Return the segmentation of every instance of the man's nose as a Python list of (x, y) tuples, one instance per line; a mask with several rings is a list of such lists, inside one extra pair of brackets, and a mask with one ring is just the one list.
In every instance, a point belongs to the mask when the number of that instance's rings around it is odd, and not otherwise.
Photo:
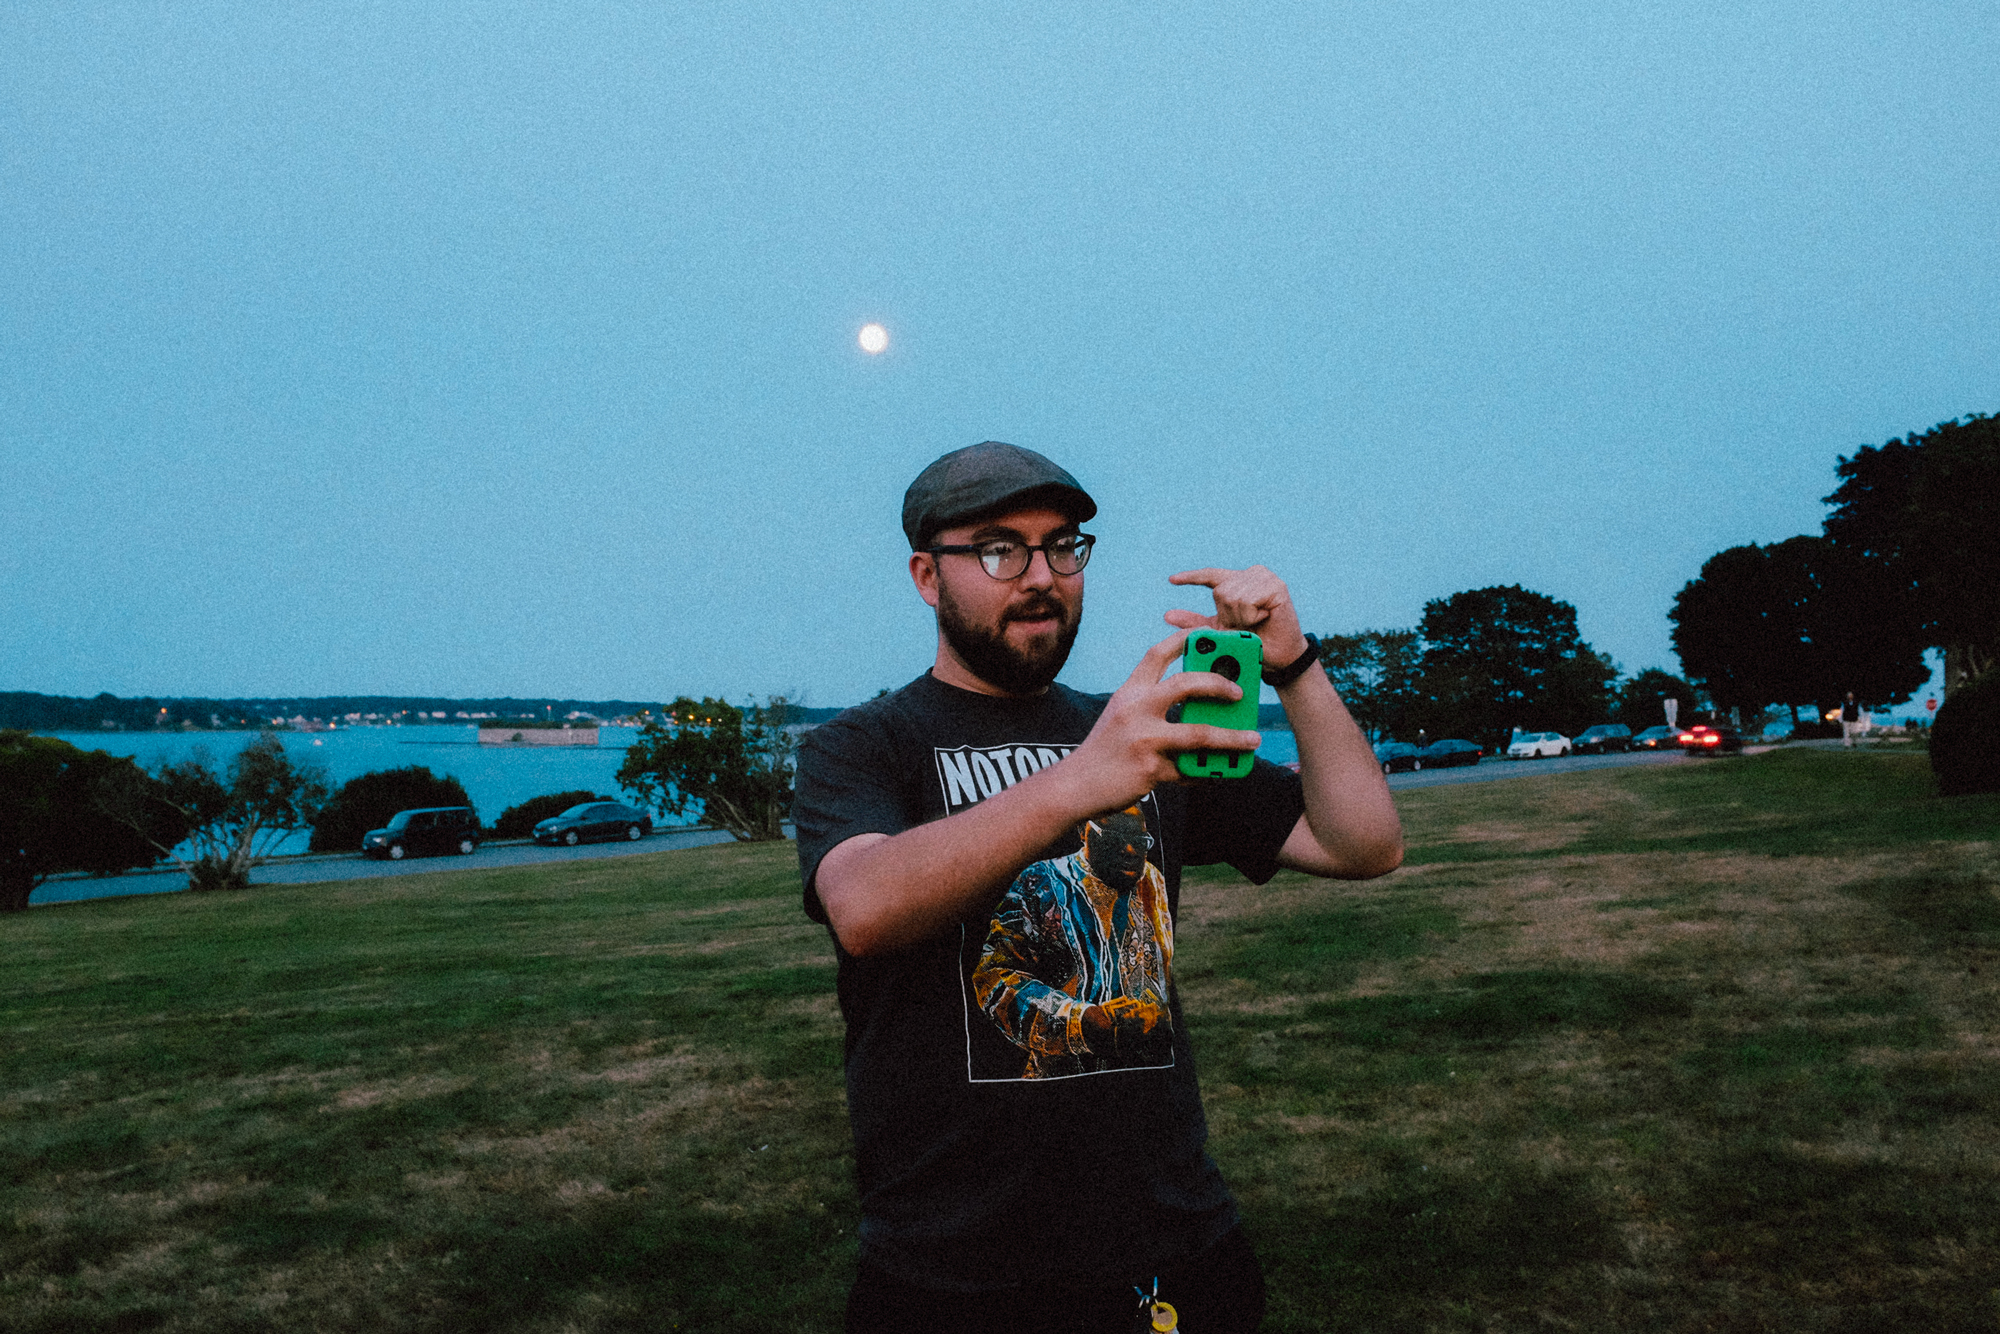
[(1046, 552), (1038, 549), (1030, 552), (1030, 560), (1028, 566), (1018, 578), (1017, 582), (1027, 587), (1040, 588), (1052, 587), (1056, 577), (1047, 559)]

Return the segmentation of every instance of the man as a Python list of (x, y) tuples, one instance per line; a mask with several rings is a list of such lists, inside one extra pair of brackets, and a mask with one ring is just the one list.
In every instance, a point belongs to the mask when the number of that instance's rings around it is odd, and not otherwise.
[(1853, 692), (1849, 691), (1840, 708), (1840, 717), (1844, 747), (1853, 748), (1856, 735), (1865, 735), (1867, 730), (1862, 711)]
[[(1071, 475), (1038, 453), (989, 441), (939, 458), (910, 485), (902, 507), (912, 581), (938, 618), (937, 656), (927, 674), (810, 732), (801, 747), (795, 808), (807, 914), (828, 925), (836, 944), (862, 1219), (860, 1268), (846, 1314), (849, 1331), (1124, 1331), (1133, 1328), (1138, 1292), (1172, 1304), (1192, 1334), (1254, 1330), (1264, 1307), (1263, 1277), (1237, 1225), (1235, 1203), (1203, 1148), (1206, 1133), (1187, 1035), (1170, 973), (1181, 866), (1227, 862), (1259, 884), (1283, 867), (1352, 879), (1384, 874), (1401, 862), (1400, 825), (1372, 753), (1323, 673), (1282, 581), (1265, 568), (1195, 570), (1169, 580), (1210, 589), (1215, 613), (1167, 612), (1177, 632), (1152, 647), (1110, 698), (1087, 697), (1054, 683), (1078, 632), (1095, 503)], [(1260, 761), (1247, 778), (1182, 783), (1175, 764), (1180, 751), (1254, 749), (1258, 734), (1167, 720), (1185, 699), (1240, 699), (1240, 687), (1212, 673), (1167, 674), (1191, 628), (1253, 630), (1298, 742), (1299, 775)]]

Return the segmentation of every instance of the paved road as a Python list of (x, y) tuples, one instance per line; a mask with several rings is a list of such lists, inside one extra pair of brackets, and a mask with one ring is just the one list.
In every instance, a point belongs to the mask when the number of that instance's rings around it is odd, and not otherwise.
[[(548, 862), (627, 856), (731, 841), (727, 833), (713, 829), (657, 831), (639, 842), (620, 841), (567, 847), (543, 847), (530, 842), (486, 844), (469, 857), (447, 856), (393, 861), (368, 859), (358, 854), (321, 854), (277, 859), (254, 869), (250, 877), (253, 885), (343, 881), (412, 874), (444, 869), (504, 867)], [(176, 868), (109, 877), (54, 880), (36, 888), (30, 906), (95, 898), (185, 890), (186, 876)]]
[(1573, 756), (1556, 759), (1514, 761), (1489, 756), (1475, 766), (1396, 773), (1388, 778), (1392, 791), (1455, 783), (1482, 782), (1544, 774), (1557, 774), (1585, 770), (1687, 762), (1687, 757), (1677, 750), (1665, 752), (1644, 751), (1603, 755)]
[[(575, 847), (544, 847), (529, 843), (487, 844), (470, 857), (417, 858), (398, 862), (370, 860), (357, 854), (324, 854), (279, 859), (254, 869), (251, 884), (292, 884), (365, 879), (463, 867), (513, 866), (556, 861), (623, 856), (728, 842), (728, 834), (714, 830), (662, 830), (636, 843), (621, 841)], [(1592, 769), (1687, 762), (1679, 752), (1641, 752), (1532, 761), (1510, 761), (1489, 757), (1476, 766), (1393, 774), (1388, 781), (1393, 791), (1456, 783), (1479, 782)], [(37, 888), (30, 901), (34, 905), (127, 895), (180, 891), (185, 888), (185, 876), (175, 869), (124, 874), (117, 877), (54, 880)]]

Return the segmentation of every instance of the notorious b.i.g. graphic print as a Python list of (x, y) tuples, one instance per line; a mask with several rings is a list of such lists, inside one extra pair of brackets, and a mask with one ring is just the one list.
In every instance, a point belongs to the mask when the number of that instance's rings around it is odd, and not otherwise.
[[(1173, 1065), (1170, 976), (1173, 948), (1172, 923), (1163, 873), (1154, 854), (1157, 809), (1150, 794), (1131, 807), (1095, 817), (1078, 825), (1075, 852), (1037, 861), (1020, 872), (1001, 899), (982, 933), (968, 926), (960, 957), (964, 971), (968, 1075), (975, 1082), (1058, 1078)], [(937, 773), (947, 808), (968, 806), (1061, 757), (1056, 748), (1023, 746), (937, 753)]]
[(1039, 1079), (1172, 1064), (1168, 992), (1173, 933), (1161, 871), (1146, 858), (1148, 838), (1144, 816), (1137, 805), (1083, 822), (1078, 853), (1032, 864), (1017, 877), (996, 909), (970, 981), (978, 1008), (1022, 1054), (1018, 1078)]

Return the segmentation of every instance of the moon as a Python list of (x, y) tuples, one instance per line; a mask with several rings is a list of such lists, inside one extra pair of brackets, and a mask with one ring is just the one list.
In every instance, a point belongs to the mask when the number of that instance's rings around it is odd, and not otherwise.
[(871, 355), (877, 355), (885, 351), (889, 343), (889, 337), (885, 328), (880, 323), (868, 323), (859, 330), (857, 341), (863, 351)]

